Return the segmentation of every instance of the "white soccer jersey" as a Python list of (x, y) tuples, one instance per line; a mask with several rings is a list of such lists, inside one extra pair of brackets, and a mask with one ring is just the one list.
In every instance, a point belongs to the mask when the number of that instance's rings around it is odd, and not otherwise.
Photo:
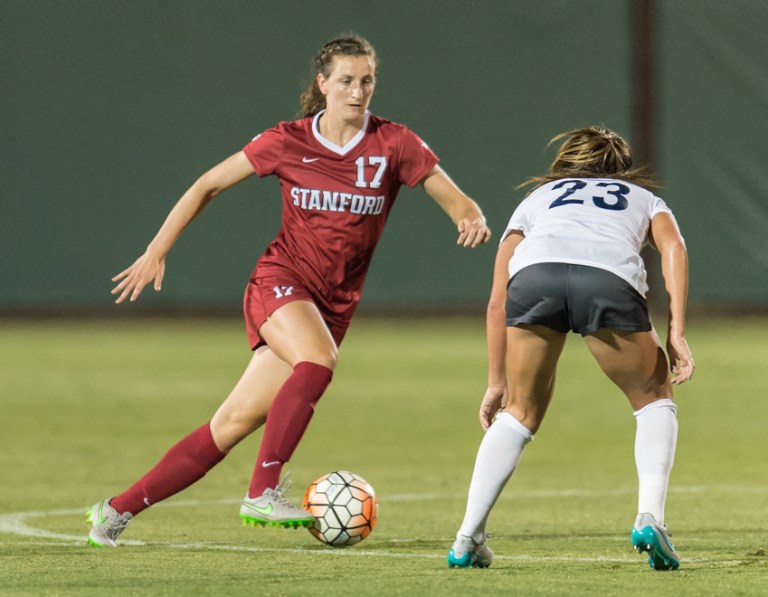
[(629, 283), (644, 297), (647, 291), (646, 273), (640, 252), (646, 242), (651, 219), (660, 212), (672, 213), (663, 200), (644, 188), (618, 179), (602, 178), (566, 178), (547, 183), (536, 189), (520, 203), (510, 220), (501, 241), (513, 230), (522, 231), (525, 237), (518, 246), (509, 264), (509, 278), (523, 268), (537, 263), (556, 262), (579, 264), (605, 269), (621, 277)]

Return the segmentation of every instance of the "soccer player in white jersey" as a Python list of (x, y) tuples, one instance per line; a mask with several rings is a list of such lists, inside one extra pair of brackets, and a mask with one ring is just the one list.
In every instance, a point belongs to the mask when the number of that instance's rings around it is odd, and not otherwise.
[[(648, 553), (650, 566), (657, 570), (677, 569), (680, 561), (665, 526), (664, 513), (669, 476), (674, 457), (678, 425), (672, 387), (691, 378), (695, 365), (685, 337), (685, 310), (688, 281), (687, 251), (674, 217), (664, 201), (653, 194), (654, 180), (638, 168), (633, 168), (630, 146), (617, 133), (601, 127), (590, 127), (559, 134), (550, 143), (564, 140), (547, 174), (524, 182), (535, 187), (513, 213), (498, 249), (487, 313), (488, 385), (479, 410), (480, 422), (486, 432), (478, 451), (469, 490), (465, 515), (447, 559), (450, 567), (488, 567), (494, 556), (486, 544), (486, 524), (493, 506), (518, 463), (525, 447), (541, 424), (553, 393), (556, 368), (568, 331), (579, 332), (603, 371), (627, 396), (636, 420), (635, 457), (639, 482), (638, 512), (630, 538), (636, 550)], [(668, 297), (667, 357), (648, 315), (646, 273), (639, 251), (650, 241), (660, 252), (662, 273)]]
[(142, 256), (113, 279), (118, 303), (136, 300), (147, 283), (160, 291), (167, 253), (187, 225), (220, 193), (254, 174), (279, 178), (282, 198), (282, 227), (256, 264), (245, 291), (244, 311), (249, 341), (254, 354), (240, 380), (209, 421), (176, 443), (154, 467), (123, 492), (96, 503), (89, 511), (91, 545), (116, 547), (116, 539), (138, 513), (198, 481), (244, 438), (264, 424), (265, 428), (250, 485), (239, 512), (245, 523), (291, 527), (311, 525), (312, 515), (285, 499), (286, 481), (279, 483), (282, 467), (289, 460), (305, 431), (337, 365), (338, 350), (360, 298), (365, 275), (390, 210), (402, 185), (421, 185), (457, 226), (459, 246), (474, 247), (488, 240), (491, 235), (479, 206), (456, 186), (437, 164), (437, 157), (422, 140), (404, 126), (370, 114), (368, 108), (376, 84), (377, 62), (373, 46), (362, 37), (352, 35), (327, 42), (313, 60), (316, 76), (301, 96), (303, 118), (264, 131), (239, 151), (205, 173), (183, 194)]

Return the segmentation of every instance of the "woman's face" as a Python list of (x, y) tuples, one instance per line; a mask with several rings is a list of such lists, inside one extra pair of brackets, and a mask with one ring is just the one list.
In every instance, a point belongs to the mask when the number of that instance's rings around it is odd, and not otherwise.
[(327, 78), (321, 74), (317, 74), (317, 82), (321, 91), (326, 98), (327, 110), (330, 115), (339, 116), (345, 120), (359, 122), (362, 118), (369, 105), (375, 86), (375, 69), (372, 59), (367, 56), (345, 56), (341, 55), (334, 58), (331, 64), (331, 71)]

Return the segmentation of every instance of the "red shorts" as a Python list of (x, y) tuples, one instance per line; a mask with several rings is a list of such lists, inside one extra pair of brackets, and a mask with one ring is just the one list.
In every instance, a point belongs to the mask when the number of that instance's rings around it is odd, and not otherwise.
[(306, 287), (301, 277), (287, 269), (279, 267), (272, 267), (265, 274), (252, 277), (247, 285), (244, 296), (244, 314), (247, 333), (250, 345), (253, 350), (267, 343), (259, 336), (259, 329), (271, 314), (284, 305), (297, 300), (305, 300), (311, 302), (317, 306), (337, 345), (341, 344), (349, 325), (349, 321), (343, 322), (336, 320), (330, 320), (323, 312), (321, 307)]

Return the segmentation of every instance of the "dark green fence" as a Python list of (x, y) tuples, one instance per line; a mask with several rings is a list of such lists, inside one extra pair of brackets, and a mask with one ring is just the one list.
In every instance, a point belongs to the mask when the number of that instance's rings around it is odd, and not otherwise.
[[(496, 235), (492, 245), (469, 251), (456, 248), (452, 224), (420, 189), (403, 189), (369, 275), (364, 302), (368, 308), (482, 308), (489, 287), (495, 244), (521, 194), (512, 190), (515, 183), (547, 167), (546, 140), (560, 131), (597, 122), (632, 137), (632, 6), (629, 0), (344, 1), (109, 1), (0, 0), (0, 36), (2, 144), (0, 199), (0, 309), (111, 309), (110, 279), (143, 251), (177, 197), (207, 168), (239, 149), (259, 131), (296, 116), (298, 94), (309, 76), (310, 59), (318, 47), (336, 34), (353, 30), (371, 39), (380, 54), (380, 75), (372, 111), (408, 125), (428, 142), (456, 182), (482, 205)], [(768, 306), (768, 253), (764, 237), (768, 224), (768, 185), (762, 171), (768, 134), (767, 3), (752, 1), (678, 0), (658, 3), (656, 42), (658, 86), (657, 165), (664, 187), (662, 194), (677, 212), (692, 255), (691, 305), (741, 307)], [(241, 293), (254, 262), (278, 228), (280, 203), (277, 181), (252, 179), (218, 198), (186, 232), (170, 254), (163, 292), (133, 307), (240, 309)]]

